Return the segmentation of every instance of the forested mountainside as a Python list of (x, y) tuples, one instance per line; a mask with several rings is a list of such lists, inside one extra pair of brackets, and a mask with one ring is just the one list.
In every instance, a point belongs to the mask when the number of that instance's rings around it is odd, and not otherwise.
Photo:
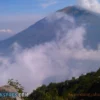
[(44, 85), (40, 87), (39, 87), (30, 94), (28, 98), (25, 99), (28, 100), (100, 100), (100, 69), (96, 72), (92, 72), (85, 74), (87, 75), (82, 75), (78, 78), (77, 79), (73, 77), (71, 80), (66, 80), (65, 82), (57, 83), (50, 83), (48, 86)]

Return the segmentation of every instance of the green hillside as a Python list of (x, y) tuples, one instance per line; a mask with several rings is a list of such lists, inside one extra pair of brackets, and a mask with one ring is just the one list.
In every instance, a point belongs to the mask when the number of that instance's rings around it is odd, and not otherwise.
[(66, 80), (65, 82), (57, 83), (50, 83), (48, 86), (44, 85), (40, 87), (39, 87), (30, 94), (28, 98), (25, 99), (28, 100), (100, 100), (100, 69), (96, 72), (87, 73), (86, 75), (81, 75), (79, 78), (75, 79), (74, 77), (70, 80)]

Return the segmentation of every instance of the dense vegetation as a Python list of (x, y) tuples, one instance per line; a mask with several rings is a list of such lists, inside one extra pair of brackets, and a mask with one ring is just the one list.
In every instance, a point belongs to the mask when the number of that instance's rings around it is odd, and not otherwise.
[[(99, 92), (100, 94), (100, 69), (96, 72), (92, 72), (85, 75), (81, 75), (79, 78), (75, 79), (74, 77), (70, 80), (66, 80), (65, 82), (57, 83), (50, 83), (48, 86), (44, 85), (38, 88), (31, 93), (28, 98), (25, 99), (28, 100), (100, 100), (100, 95)], [(98, 94), (99, 94), (99, 96), (97, 96)]]

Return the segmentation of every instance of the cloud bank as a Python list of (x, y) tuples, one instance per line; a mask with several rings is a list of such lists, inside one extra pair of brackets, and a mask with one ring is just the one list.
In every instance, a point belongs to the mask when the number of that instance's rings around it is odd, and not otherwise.
[(77, 0), (78, 7), (79, 6), (89, 10), (90, 11), (97, 13), (100, 13), (100, 4), (99, 0)]
[(4, 33), (10, 33), (14, 32), (10, 29), (0, 29), (0, 34), (1, 32)]
[[(56, 35), (57, 33), (56, 39), (50, 42), (45, 43), (40, 45), (38, 45), (30, 49), (22, 49), (19, 44), (15, 43), (14, 46), (14, 51), (10, 57), (6, 56), (5, 57), (1, 56), (0, 57), (0, 85), (6, 84), (7, 80), (10, 78), (16, 79), (24, 86), (26, 91), (30, 92), (43, 84), (47, 84), (51, 82), (60, 82), (70, 78), (74, 76), (75, 77), (77, 77), (82, 74), (86, 73), (90, 71), (94, 71), (98, 69), (100, 64), (100, 49), (96, 50), (86, 49), (84, 48), (83, 43), (85, 38), (86, 32), (85, 28), (82, 26), (76, 26), (76, 25), (68, 30), (68, 28), (66, 28), (68, 23), (64, 24), (62, 22), (62, 28), (60, 28), (58, 29)], [(75, 24), (75, 21), (72, 20), (75, 20), (71, 17), (65, 16), (66, 17), (59, 15), (58, 13), (59, 17), (57, 15), (57, 20), (63, 18), (72, 22)], [(56, 20), (56, 16), (52, 16), (48, 18), (47, 19), (48, 22)], [(63, 31), (63, 35), (62, 33)]]

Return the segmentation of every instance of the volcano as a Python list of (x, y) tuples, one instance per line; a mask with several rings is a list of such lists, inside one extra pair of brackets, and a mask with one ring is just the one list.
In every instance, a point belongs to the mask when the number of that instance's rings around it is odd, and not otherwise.
[[(70, 28), (74, 27), (73, 22), (66, 20), (65, 20), (64, 16), (68, 15), (73, 17), (77, 25), (77, 26), (84, 25), (87, 34), (86, 34), (84, 42), (84, 47), (86, 48), (97, 49), (99, 45), (100, 41), (100, 27), (99, 29), (100, 23), (100, 15), (89, 11), (81, 8), (79, 7), (74, 6), (70, 6), (57, 11), (49, 16), (48, 16), (37, 22), (21, 32), (15, 35), (14, 36), (2, 41), (0, 41), (0, 52), (6, 52), (8, 53), (11, 49), (11, 48), (14, 43), (18, 43), (22, 48), (30, 48), (36, 45), (37, 45), (52, 41), (53, 40), (56, 38), (56, 33), (59, 28), (61, 28), (61, 23), (65, 23), (66, 24), (66, 28), (70, 29)], [(59, 18), (57, 13), (63, 13), (64, 15)], [(52, 21), (48, 20), (51, 18), (51, 20), (53, 16), (54, 20)]]

